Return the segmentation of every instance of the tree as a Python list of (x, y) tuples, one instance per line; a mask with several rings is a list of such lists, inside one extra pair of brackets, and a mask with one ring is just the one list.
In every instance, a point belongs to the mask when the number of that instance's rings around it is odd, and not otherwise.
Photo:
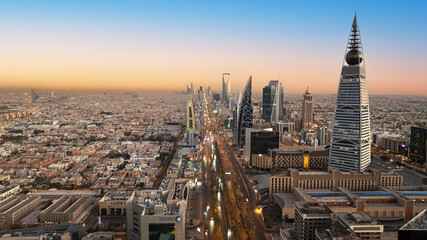
[(120, 170), (123, 170), (126, 166), (126, 165), (130, 163), (128, 161), (124, 161), (123, 163), (118, 166), (119, 171)]

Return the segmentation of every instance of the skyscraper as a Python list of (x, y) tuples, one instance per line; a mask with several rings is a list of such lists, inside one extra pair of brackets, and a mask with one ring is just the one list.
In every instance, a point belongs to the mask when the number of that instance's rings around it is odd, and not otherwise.
[(313, 105), (311, 92), (309, 87), (307, 87), (306, 91), (303, 97), (302, 116), (302, 128), (311, 128), (313, 120)]
[(32, 103), (36, 103), (39, 97), (37, 93), (33, 90), (31, 90), (31, 101)]
[(328, 127), (326, 126), (319, 126), (317, 129), (317, 136), (318, 144), (321, 145), (327, 145), (329, 144), (328, 133)]
[(222, 98), (223, 102), (228, 104), (231, 94), (231, 86), (230, 77), (230, 73), (223, 73), (222, 76)]
[(251, 97), (252, 87), (252, 76), (249, 76), (248, 82), (247, 83), (243, 92), (243, 94), (239, 102), (238, 111), (238, 123), (237, 129), (238, 139), (238, 147), (242, 149), (245, 144), (245, 136), (246, 128), (252, 128), (253, 112), (252, 101)]
[(425, 126), (412, 126), (411, 129), (411, 133), (409, 155), (410, 160), (424, 165), (426, 164), (427, 146), (427, 127)]
[(236, 104), (235, 109), (233, 112), (233, 139), (232, 141), (234, 145), (238, 145), (239, 141), (238, 139), (239, 135), (239, 121), (240, 109), (242, 98), (242, 92), (240, 91), (238, 96)]
[(272, 113), (275, 101), (276, 92), (279, 92), (278, 107), (279, 108), (275, 108), (276, 112), (278, 109), (279, 113), (278, 118), (283, 120), (283, 88), (279, 82), (278, 80), (271, 80), (268, 85), (263, 88), (263, 94), (262, 113), (262, 117), (265, 121), (270, 122), (272, 117)]
[(370, 164), (371, 159), (370, 152), (370, 127), (369, 104), (366, 77), (360, 33), (358, 28), (356, 16), (353, 21), (341, 74), (337, 97), (337, 100), (333, 125), (329, 167), (344, 171), (355, 172), (362, 172), (366, 170)]
[(186, 110), (187, 115), (186, 118), (187, 126), (186, 124), (187, 131), (194, 130), (195, 130), (195, 121), (194, 106), (193, 101), (191, 98), (190, 100), (188, 100), (186, 105), (187, 111)]
[(275, 91), (271, 115), (271, 122), (278, 122), (284, 119), (283, 102), (283, 88), (281, 85), (281, 83), (280, 83), (274, 87)]

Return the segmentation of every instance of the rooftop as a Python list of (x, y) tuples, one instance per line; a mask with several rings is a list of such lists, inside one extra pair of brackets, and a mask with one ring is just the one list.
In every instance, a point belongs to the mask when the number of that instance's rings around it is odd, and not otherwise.
[(326, 215), (330, 215), (332, 212), (326, 205), (321, 202), (317, 202), (313, 201), (314, 202), (296, 202), (295, 205), (295, 209), (300, 211), (301, 213), (306, 214)]
[(299, 175), (331, 175), (331, 173), (326, 171), (299, 171)]
[(101, 201), (119, 200), (126, 200), (131, 196), (133, 192), (131, 191), (110, 191), (109, 193), (108, 191), (100, 201), (103, 202)]
[(357, 240), (361, 239), (355, 233), (350, 230), (344, 228), (339, 224), (333, 224), (329, 229), (325, 229), (317, 230), (316, 228), (316, 233), (317, 239), (324, 240), (331, 240), (335, 239), (348, 240)]
[(353, 225), (376, 225), (380, 224), (366, 213), (362, 212), (351, 212), (349, 213), (338, 213), (337, 216), (340, 220), (344, 221), (348, 226)]
[[(144, 214), (145, 215), (172, 215), (176, 213), (175, 209), (173, 208), (169, 208), (166, 203), (167, 203), (167, 195), (164, 195), (162, 191), (161, 190), (157, 190), (137, 191), (138, 190), (134, 191), (132, 196), (129, 200), (133, 202), (131, 203), (137, 204), (141, 206), (145, 209)], [(161, 209), (163, 211), (158, 211)], [(162, 214), (159, 213), (162, 212)]]
[(417, 215), (407, 223), (400, 228), (400, 230), (426, 230), (427, 228), (427, 209), (425, 209)]

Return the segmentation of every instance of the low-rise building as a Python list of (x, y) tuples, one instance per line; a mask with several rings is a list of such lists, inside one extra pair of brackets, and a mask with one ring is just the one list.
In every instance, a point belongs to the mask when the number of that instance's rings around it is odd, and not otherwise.
[(347, 213), (340, 213), (336, 214), (337, 221), (341, 224), (344, 228), (349, 229), (358, 235), (362, 239), (381, 240), (381, 236), (384, 231), (384, 226), (375, 220), (366, 213), (362, 212), (351, 212)]
[(44, 210), (40, 214), (40, 222), (47, 222), (62, 223), (71, 222), (75, 220), (93, 201), (93, 197), (86, 197), (88, 196), (80, 197), (64, 196), (57, 200)]
[(104, 195), (98, 203), (99, 207), (99, 215), (103, 216), (116, 215), (121, 216), (126, 214), (126, 203), (131, 196), (133, 192), (131, 191), (110, 191)]
[(91, 197), (95, 197), (99, 195), (99, 191), (89, 190), (62, 190), (52, 189), (50, 190), (36, 190), (32, 192), (31, 193), (32, 196), (41, 196), (43, 200), (55, 200), (60, 198), (64, 196), (76, 196), (80, 197), (84, 196)]
[(294, 169), (289, 169), (289, 174), (279, 174), (270, 178), (270, 194), (279, 193), (287, 193), (292, 192), (294, 188), (311, 189), (334, 189), (338, 187), (344, 187), (352, 191), (359, 191), (374, 190), (380, 187), (402, 186), (403, 182), (403, 178), (401, 175), (394, 173), (384, 173), (378, 170), (373, 170), (361, 173), (347, 172), (343, 172), (338, 170), (332, 169), (328, 171), (318, 171), (314, 172), (306, 171), (301, 171)]
[(18, 185), (11, 185), (6, 187), (2, 185), (0, 187), (0, 199), (3, 199), (14, 194), (18, 193), (20, 190), (20, 186)]
[(7, 228), (19, 223), (19, 221), (27, 215), (41, 204), (41, 197), (33, 196), (26, 198), (21, 198), (16, 196), (12, 196), (0, 202), (0, 226)]
[(325, 170), (328, 168), (329, 152), (323, 150), (319, 151), (297, 150), (289, 150), (269, 149), (267, 154), (252, 154), (252, 166), (259, 169), (268, 170), (274, 168), (279, 169), (285, 169), (294, 168), (298, 169), (321, 170)]
[(407, 186), (401, 186), (394, 190), (389, 188), (381, 187), (377, 190), (371, 191), (351, 191), (346, 188), (339, 187), (334, 190), (325, 189), (311, 190), (307, 190), (300, 188), (295, 188), (292, 193), (277, 193), (273, 194), (273, 199), (282, 209), (282, 220), (294, 219), (295, 213), (293, 206), (295, 202), (302, 201), (310, 202), (313, 201), (323, 202), (333, 213), (365, 212), (374, 219), (380, 221), (408, 221), (427, 208), (427, 192), (425, 188), (415, 188)]

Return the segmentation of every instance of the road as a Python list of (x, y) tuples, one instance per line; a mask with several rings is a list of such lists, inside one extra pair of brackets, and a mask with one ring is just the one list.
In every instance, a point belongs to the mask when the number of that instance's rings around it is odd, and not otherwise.
[(219, 214), (220, 218), (218, 219), (214, 217), (215, 213), (214, 212), (215, 208), (214, 199), (221, 204), (222, 198), (220, 191), (216, 191), (218, 188), (217, 172), (215, 171), (216, 159), (214, 155), (214, 141), (209, 130), (210, 122), (208, 112), (209, 112), (206, 98), (201, 110), (199, 118), (201, 127), (200, 130), (200, 136), (202, 140), (199, 155), (201, 161), (202, 179), (201, 177), (202, 185), (202, 208), (204, 213), (201, 225), (200, 224), (201, 231), (204, 235), (204, 239), (217, 239), (217, 230), (220, 225), (223, 232), (226, 227), (225, 223), (221, 219), (222, 215), (221, 208), (219, 208)]
[(232, 167), (232, 174), (235, 174), (238, 183), (241, 183), (240, 190), (243, 195), (243, 199), (248, 199), (247, 210), (248, 216), (252, 219), (250, 228), (254, 229), (255, 233), (256, 239), (265, 239), (265, 234), (264, 236), (265, 229), (263, 229), (264, 225), (262, 222), (261, 216), (255, 212), (257, 204), (257, 200), (254, 189), (253, 190), (252, 185), (247, 175), (244, 173), (243, 168), (240, 163), (236, 157), (232, 148), (227, 142), (226, 138), (222, 135), (218, 135), (218, 142), (221, 150), (224, 154), (224, 161), (229, 161), (229, 163)]
[[(265, 228), (261, 214), (255, 212), (258, 201), (250, 179), (244, 172), (242, 165), (236, 157), (235, 152), (228, 142), (225, 136), (221, 134), (222, 128), (212, 110), (212, 105), (205, 100), (199, 115), (200, 125), (200, 135), (202, 140), (199, 156), (202, 161), (202, 171), (203, 199), (202, 208), (205, 208), (204, 218), (201, 225), (201, 230), (204, 234), (205, 239), (217, 239), (217, 232), (220, 226), (224, 239), (250, 239), (251, 232), (255, 233), (254, 238), (260, 240), (265, 239), (264, 233), (272, 231)], [(214, 213), (214, 202), (218, 202), (218, 207)], [(244, 219), (244, 212), (246, 212), (248, 218)], [(214, 217), (217, 211), (219, 219)], [(242, 205), (244, 209), (241, 213)]]
[(394, 171), (398, 174), (402, 176), (403, 176), (403, 184), (407, 186), (418, 186), (422, 185), (422, 181), (423, 177), (427, 177), (413, 170), (409, 169), (405, 167), (396, 169), (397, 165), (395, 163), (391, 162), (385, 161), (382, 159), (377, 155), (373, 154), (372, 157), (371, 162), (371, 166), (384, 172), (387, 172), (393, 169), (395, 169)]
[[(240, 222), (241, 223), (237, 222), (238, 232), (242, 234), (246, 232), (250, 229), (254, 229), (256, 239), (265, 239), (264, 233), (265, 229), (263, 229), (264, 225), (262, 221), (261, 216), (255, 212), (257, 201), (254, 189), (253, 190), (252, 185), (248, 177), (244, 172), (242, 167), (235, 155), (233, 149), (232, 149), (224, 135), (218, 133), (222, 131), (222, 127), (218, 123), (215, 115), (211, 114), (210, 116), (211, 122), (211, 126), (214, 127), (215, 131), (213, 131), (215, 140), (217, 141), (219, 149), (221, 153), (221, 158), (223, 161), (225, 166), (230, 167), (231, 175), (235, 176), (238, 183), (240, 183), (240, 191), (243, 196), (243, 198), (248, 200), (248, 203), (246, 205), (247, 209), (246, 210), (250, 219), (251, 219), (249, 226), (244, 226), (244, 221), (240, 216)], [(237, 199), (231, 196), (232, 204), (233, 208), (237, 210), (238, 206)], [(230, 187), (231, 191), (233, 191), (233, 187)]]

